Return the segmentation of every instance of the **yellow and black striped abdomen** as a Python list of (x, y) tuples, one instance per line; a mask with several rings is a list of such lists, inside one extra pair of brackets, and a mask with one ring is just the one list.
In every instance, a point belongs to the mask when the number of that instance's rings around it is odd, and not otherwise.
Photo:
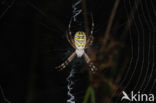
[(85, 48), (86, 44), (86, 34), (84, 32), (80, 31), (76, 32), (74, 39), (76, 48), (81, 50)]

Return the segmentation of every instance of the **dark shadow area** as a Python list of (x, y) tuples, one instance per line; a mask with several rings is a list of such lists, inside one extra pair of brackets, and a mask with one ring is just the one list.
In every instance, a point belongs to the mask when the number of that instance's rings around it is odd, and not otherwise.
[[(2, 0), (0, 3), (0, 45), (1, 49), (0, 58), (1, 63), (0, 68), (0, 92), (0, 103), (22, 103), (66, 103), (68, 98), (67, 93), (67, 86), (68, 82), (66, 80), (72, 68), (76, 68), (77, 74), (72, 78), (75, 83), (73, 91), (72, 91), (76, 98), (76, 103), (81, 103), (83, 101), (88, 87), (92, 87), (95, 94), (96, 103), (120, 103), (123, 90), (130, 94), (131, 91), (138, 92), (138, 91), (149, 94), (152, 93), (156, 93), (156, 84), (155, 51), (156, 43), (155, 37), (156, 19), (155, 8), (156, 4), (154, 0), (120, 0), (109, 32), (106, 33), (115, 2), (114, 0), (89, 0), (86, 2), (88, 13), (92, 12), (95, 26), (94, 31), (94, 41), (92, 46), (86, 50), (87, 53), (99, 70), (95, 75), (91, 75), (89, 71), (89, 67), (84, 60), (84, 58), (79, 59), (75, 58), (63, 71), (58, 71), (54, 68), (63, 62), (74, 50), (67, 41), (66, 37), (66, 33), (70, 19), (72, 16), (72, 8), (73, 0)], [(75, 30), (82, 27), (73, 26), (72, 29)], [(105, 37), (108, 33), (108, 38)], [(91, 23), (89, 20), (89, 26)]]

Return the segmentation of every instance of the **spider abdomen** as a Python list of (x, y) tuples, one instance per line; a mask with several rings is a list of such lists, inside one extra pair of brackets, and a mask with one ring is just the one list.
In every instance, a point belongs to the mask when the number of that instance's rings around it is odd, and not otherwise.
[(74, 41), (75, 43), (76, 49), (81, 50), (83, 50), (85, 48), (86, 44), (86, 34), (84, 32), (80, 31), (79, 31), (75, 33)]

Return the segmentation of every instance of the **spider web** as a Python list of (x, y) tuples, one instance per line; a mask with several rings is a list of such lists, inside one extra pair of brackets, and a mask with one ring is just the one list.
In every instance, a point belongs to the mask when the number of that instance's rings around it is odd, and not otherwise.
[(11, 103), (6, 97), (3, 90), (2, 86), (0, 84), (0, 102), (3, 103)]
[[(76, 74), (75, 67), (74, 68), (75, 64), (72, 64), (72, 67), (69, 75), (66, 80), (68, 81), (67, 90), (68, 88), (68, 93), (67, 94), (69, 98), (67, 101), (67, 103), (75, 103), (75, 97), (72, 91), (73, 89), (74, 84), (75, 84), (73, 79), (71, 79), (75, 77), (74, 76), (75, 72)], [(73, 16), (71, 18), (70, 23), (71, 25), (72, 21), (74, 22), (78, 22), (78, 20), (77, 20), (79, 15), (81, 14), (82, 10), (76, 6), (79, 6), (82, 0), (79, 0), (75, 2), (72, 6), (73, 12)]]
[(16, 0), (1, 0), (0, 3), (0, 10), (1, 8), (0, 13), (0, 20), (4, 15), (5, 17), (5, 15), (12, 6), (13, 8), (13, 4), (14, 5)]
[[(16, 0), (1, 0), (0, 3), (0, 19), (1, 19), (6, 15), (10, 8), (11, 9), (15, 3)], [(11, 103), (7, 98), (5, 95), (4, 91), (1, 85), (0, 86), (0, 102), (3, 103)]]
[[(128, 20), (128, 24), (133, 26), (134, 27), (130, 26), (127, 28), (130, 36), (131, 47), (131, 58), (128, 66), (124, 76), (122, 77), (119, 88), (120, 88), (120, 86), (125, 84), (121, 91), (126, 91), (131, 92), (129, 91), (134, 91), (136, 92), (141, 91), (141, 93), (149, 93), (147, 94), (153, 93), (156, 81), (156, 78), (154, 77), (155, 59), (155, 30), (152, 16), (155, 12), (154, 11), (153, 0), (150, 0), (148, 3), (147, 0), (136, 0), (133, 4), (131, 0), (124, 0), (124, 6), (128, 16), (129, 16)], [(130, 15), (130, 17), (128, 13), (128, 7), (132, 11)], [(115, 103), (119, 102), (121, 100), (116, 100)], [(121, 92), (119, 97), (123, 97), (122, 96)], [(153, 11), (149, 11), (151, 7)], [(134, 78), (136, 78), (135, 82), (134, 84)], [(134, 34), (134, 28), (136, 32)], [(123, 103), (127, 103), (125, 100)], [(130, 90), (130, 87), (134, 87), (132, 88)]]

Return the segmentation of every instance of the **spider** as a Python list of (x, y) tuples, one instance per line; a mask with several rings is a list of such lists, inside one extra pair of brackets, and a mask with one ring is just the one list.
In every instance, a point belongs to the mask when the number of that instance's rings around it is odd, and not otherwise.
[(75, 50), (67, 59), (65, 62), (58, 66), (56, 68), (61, 70), (65, 68), (73, 59), (76, 55), (78, 58), (82, 58), (80, 57), (84, 56), (85, 60), (89, 66), (90, 67), (90, 71), (93, 73), (94, 73), (98, 70), (97, 69), (91, 61), (91, 60), (85, 51), (85, 49), (86, 49), (92, 44), (93, 40), (93, 35), (94, 27), (93, 16), (92, 18), (91, 16), (92, 20), (90, 35), (89, 34), (88, 39), (85, 32), (83, 31), (77, 31), (75, 34), (74, 38), (73, 39), (71, 28), (70, 30), (71, 26), (71, 21), (68, 26), (68, 31), (66, 36), (68, 41), (70, 44)]

